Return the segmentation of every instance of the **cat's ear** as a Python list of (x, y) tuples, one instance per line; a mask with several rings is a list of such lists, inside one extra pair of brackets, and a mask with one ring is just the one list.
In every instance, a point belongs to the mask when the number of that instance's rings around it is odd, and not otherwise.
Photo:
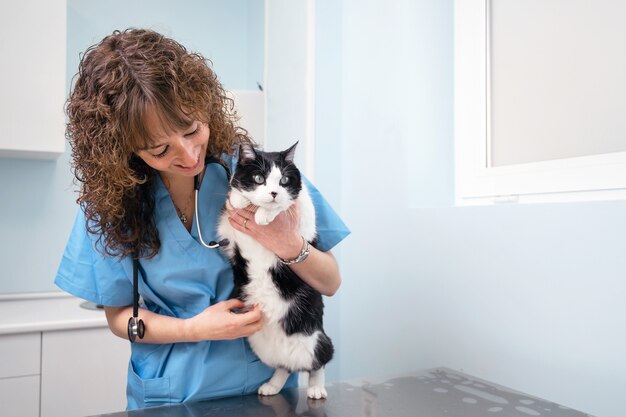
[(296, 143), (286, 150), (282, 152), (281, 153), (285, 161), (293, 163), (294, 162), (295, 152), (297, 146), (299, 142), (298, 140)]
[(243, 163), (255, 160), (257, 156), (256, 152), (251, 144), (245, 143), (241, 143), (239, 149), (239, 160)]

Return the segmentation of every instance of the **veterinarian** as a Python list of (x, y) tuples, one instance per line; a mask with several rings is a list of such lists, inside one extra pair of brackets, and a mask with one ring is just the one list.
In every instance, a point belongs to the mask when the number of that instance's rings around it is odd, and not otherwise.
[[(240, 301), (229, 298), (234, 284), (231, 266), (219, 249), (210, 249), (200, 244), (199, 229), (205, 240), (216, 240), (216, 225), (228, 195), (228, 175), (236, 166), (235, 144), (252, 140), (233, 123), (232, 104), (204, 57), (190, 52), (176, 42), (152, 31), (134, 29), (112, 34), (84, 52), (67, 105), (67, 134), (72, 150), (72, 166), (79, 188), (79, 210), (54, 283), (75, 296), (103, 305), (109, 326), (114, 335), (133, 341), (129, 363), (127, 389), (128, 409), (255, 392), (274, 372), (255, 357), (245, 338), (259, 330), (264, 323), (259, 308), (238, 314), (233, 311), (243, 307)], [(251, 236), (282, 259), (298, 261), (288, 266), (304, 281), (324, 295), (332, 296), (341, 283), (338, 267), (330, 250), (350, 232), (316, 189), (307, 182), (317, 212), (318, 243), (305, 258), (301, 254), (304, 242), (297, 232), (298, 211), (283, 213), (266, 227), (254, 223), (253, 209), (230, 213), (230, 221), (236, 229)], [(135, 300), (133, 278), (142, 301), (134, 315), (133, 306)], [(196, 201), (193, 182), (196, 175), (200, 183)], [(287, 386), (298, 384), (293, 374)], [(197, 203), (198, 215), (193, 214)]]

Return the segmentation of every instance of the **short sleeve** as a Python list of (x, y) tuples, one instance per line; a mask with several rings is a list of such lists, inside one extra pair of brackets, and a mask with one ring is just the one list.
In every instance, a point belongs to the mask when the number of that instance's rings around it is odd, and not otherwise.
[(102, 254), (95, 249), (95, 238), (87, 232), (83, 210), (79, 209), (54, 282), (61, 289), (77, 297), (99, 304), (107, 306), (124, 306), (133, 304), (133, 293), (132, 282), (125, 271), (124, 263), (131, 260), (110, 257)]
[(322, 251), (328, 251), (350, 234), (349, 230), (341, 219), (318, 190), (308, 179), (303, 176), (303, 179), (308, 189), (316, 211), (316, 225), (318, 237), (316, 248)]

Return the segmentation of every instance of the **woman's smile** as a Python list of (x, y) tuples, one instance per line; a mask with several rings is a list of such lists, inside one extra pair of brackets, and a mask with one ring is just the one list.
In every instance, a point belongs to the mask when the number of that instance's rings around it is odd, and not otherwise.
[(195, 172), (195, 171), (202, 166), (201, 161), (200, 154), (199, 154), (196, 160), (196, 162), (193, 166), (175, 165), (176, 166), (181, 170), (187, 173)]

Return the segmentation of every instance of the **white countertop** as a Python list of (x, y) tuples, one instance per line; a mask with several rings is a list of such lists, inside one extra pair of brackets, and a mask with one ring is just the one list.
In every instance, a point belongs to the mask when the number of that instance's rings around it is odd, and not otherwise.
[(82, 300), (64, 293), (52, 293), (14, 294), (0, 295), (0, 335), (9, 334), (87, 328), (106, 327), (107, 323), (103, 310), (90, 310), (80, 307)]

